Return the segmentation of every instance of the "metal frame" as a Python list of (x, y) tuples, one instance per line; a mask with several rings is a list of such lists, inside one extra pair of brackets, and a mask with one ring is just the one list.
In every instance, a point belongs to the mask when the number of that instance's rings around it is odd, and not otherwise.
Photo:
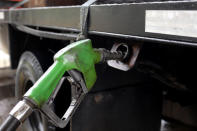
[[(114, 4), (92, 5), (90, 6), (89, 19), (88, 34), (100, 35), (105, 36), (116, 37), (126, 39), (132, 39), (146, 41), (157, 42), (162, 43), (177, 44), (196, 47), (197, 38), (191, 37), (180, 36), (164, 34), (151, 33), (145, 32), (145, 11), (148, 10), (197, 10), (197, 1), (189, 1), (153, 2), (118, 4)], [(81, 17), (80, 11), (83, 6), (63, 6), (61, 7), (44, 7), (40, 8), (20, 9), (3, 11), (5, 14), (5, 19), (0, 21), (0, 22), (6, 22), (11, 24), (33, 26), (50, 28), (63, 30), (70, 31), (77, 33), (79, 33), (81, 28), (80, 21), (80, 15)]]

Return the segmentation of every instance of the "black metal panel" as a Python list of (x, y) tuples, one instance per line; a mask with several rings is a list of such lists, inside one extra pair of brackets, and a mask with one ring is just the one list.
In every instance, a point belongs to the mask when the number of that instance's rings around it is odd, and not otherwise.
[(196, 38), (192, 38), (180, 36), (167, 35), (163, 34), (157, 34), (145, 32), (145, 11), (148, 10), (197, 10), (197, 2), (190, 2), (183, 1), (181, 2), (172, 2), (144, 3), (125, 4), (121, 5), (119, 4), (109, 5), (105, 5), (91, 6), (90, 11), (90, 24), (90, 31), (95, 34), (102, 34), (106, 35), (120, 37), (129, 38), (146, 39), (144, 38), (139, 38), (141, 37), (154, 38), (172, 40), (194, 42), (196, 42), (197, 40)]
[(115, 5), (107, 6), (108, 5), (92, 6), (90, 9), (90, 24), (90, 30), (93, 31), (104, 32), (117, 34), (128, 35), (140, 35), (143, 31), (144, 33), (144, 22), (145, 17), (144, 8), (143, 9), (140, 5), (132, 4), (125, 4), (124, 7), (119, 5)]
[(72, 119), (72, 127), (71, 131), (116, 131), (159, 131), (160, 126), (161, 100), (161, 93), (159, 87), (155, 87), (145, 86), (147, 87), (137, 86), (134, 85), (130, 87), (124, 87), (117, 89), (113, 89), (106, 91), (102, 92), (90, 93), (86, 96), (84, 100), (75, 113)]
[[(179, 44), (196, 46), (195, 42), (197, 42), (197, 38), (180, 36), (151, 33), (145, 32), (145, 11), (148, 10), (197, 10), (197, 1), (175, 1), (173, 2), (152, 2), (136, 3), (118, 4), (92, 5), (90, 8), (90, 12), (89, 33), (92, 34), (110, 36), (122, 38), (143, 40), (150, 41)], [(80, 6), (68, 6), (66, 7), (50, 7), (40, 8), (26, 9), (14, 10), (6, 12), (5, 21), (9, 21), (10, 23), (36, 26), (52, 28), (68, 30), (69, 31), (74, 31), (79, 32), (80, 26)]]
[(20, 24), (36, 26), (59, 28), (70, 28), (79, 29), (80, 27), (80, 7), (78, 6), (73, 6), (71, 7), (62, 7), (52, 8), (54, 7), (46, 8), (39, 8), (25, 9), (15, 10), (11, 10), (9, 16), (10, 14), (9, 21), (11, 23)]

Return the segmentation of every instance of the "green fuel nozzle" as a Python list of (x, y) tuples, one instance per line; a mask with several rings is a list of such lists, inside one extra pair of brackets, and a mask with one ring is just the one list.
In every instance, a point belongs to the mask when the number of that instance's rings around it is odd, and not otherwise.
[[(55, 54), (54, 58), (54, 62), (48, 69), (40, 78), (24, 95), (23, 100), (18, 103), (12, 110), (10, 114), (9, 120), (8, 120), (1, 126), (0, 130), (2, 131), (7, 130), (6, 125), (10, 123), (11, 120), (19, 121), (21, 123), (32, 113), (34, 109), (39, 109), (43, 113), (51, 120), (54, 125), (62, 128), (66, 126), (66, 125), (70, 119), (86, 93), (92, 88), (97, 78), (95, 67), (96, 63), (102, 62), (113, 59), (122, 59), (122, 52), (111, 52), (107, 50), (103, 49), (93, 49), (92, 44), (90, 39), (86, 39), (84, 40), (78, 41), (67, 46)], [(71, 75), (68, 79), (71, 84), (71, 88), (75, 89), (76, 88), (81, 88), (74, 96), (71, 102), (71, 104), (62, 118), (60, 118), (50, 109), (48, 104), (54, 99), (50, 99), (54, 97), (58, 93), (53, 93), (59, 90), (58, 85), (66, 71)], [(18, 126), (14, 126), (13, 129), (14, 129)]]
[[(53, 64), (44, 74), (33, 86), (24, 96), (25, 97), (34, 101), (37, 106), (40, 107), (48, 100), (51, 94), (66, 71), (73, 70), (73, 69), (77, 70), (83, 74), (84, 79), (87, 89), (90, 90), (96, 80), (96, 73), (94, 65), (100, 61), (101, 59), (101, 54), (93, 49), (92, 47), (91, 40), (87, 39), (85, 40), (78, 41), (76, 42), (71, 44), (57, 52), (54, 57), (54, 62)], [(40, 95), (40, 94), (44, 94), (45, 95)]]

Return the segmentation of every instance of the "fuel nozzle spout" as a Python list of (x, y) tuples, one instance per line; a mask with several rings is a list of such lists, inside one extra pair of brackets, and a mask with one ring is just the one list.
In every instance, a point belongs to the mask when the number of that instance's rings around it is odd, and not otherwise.
[(109, 60), (120, 60), (121, 61), (124, 57), (123, 52), (119, 51), (116, 51), (112, 52), (108, 50), (103, 48), (98, 48), (100, 49), (93, 49), (96, 51), (100, 53), (101, 54), (101, 58), (100, 62), (107, 62)]

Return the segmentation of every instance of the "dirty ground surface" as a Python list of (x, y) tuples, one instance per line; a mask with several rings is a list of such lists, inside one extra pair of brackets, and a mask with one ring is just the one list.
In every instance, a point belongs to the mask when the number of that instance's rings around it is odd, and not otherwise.
[[(8, 68), (0, 68), (0, 125), (7, 116), (9, 112), (12, 108), (15, 105), (16, 101), (14, 97), (14, 81), (15, 71), (11, 70)], [(193, 129), (184, 125), (177, 123), (170, 123), (163, 120), (162, 121), (161, 131), (195, 131), (195, 129)], [(17, 131), (21, 131), (20, 129)]]

